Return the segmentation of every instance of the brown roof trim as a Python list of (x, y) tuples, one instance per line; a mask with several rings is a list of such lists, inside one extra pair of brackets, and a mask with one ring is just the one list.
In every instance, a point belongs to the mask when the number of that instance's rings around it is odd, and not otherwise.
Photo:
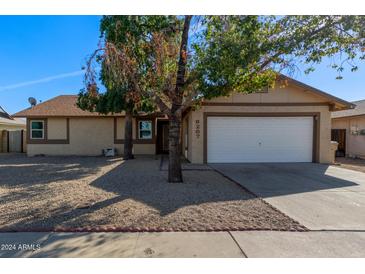
[(330, 102), (336, 103), (343, 106), (341, 109), (352, 109), (356, 106), (355, 105), (345, 100), (339, 98), (323, 91), (301, 82), (290, 77), (282, 74), (280, 74), (278, 78), (280, 80), (286, 80), (293, 83), (293, 84), (303, 88), (312, 92), (319, 95), (320, 96), (326, 98), (330, 100)]

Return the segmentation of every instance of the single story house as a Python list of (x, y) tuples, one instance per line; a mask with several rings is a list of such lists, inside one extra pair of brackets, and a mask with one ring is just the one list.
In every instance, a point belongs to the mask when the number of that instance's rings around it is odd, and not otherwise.
[[(310, 162), (329, 163), (334, 159), (331, 150), (331, 112), (353, 108), (352, 104), (329, 94), (285, 76), (281, 75), (275, 88), (250, 94), (234, 94), (228, 97), (222, 97), (204, 101), (198, 109), (187, 111), (183, 117), (182, 138), (182, 153), (191, 163), (270, 162)], [(103, 148), (115, 148), (119, 153), (123, 152), (124, 114), (102, 115), (80, 110), (75, 104), (78, 96), (59, 96), (28, 109), (18, 112), (15, 117), (27, 117), (27, 152), (29, 156), (38, 155), (100, 155)], [(133, 124), (134, 154), (152, 154), (168, 152), (168, 122), (165, 116), (157, 115), (145, 115), (134, 117)]]
[(332, 139), (339, 143), (337, 152), (336, 153), (337, 156), (342, 157), (346, 156), (351, 157), (365, 158), (365, 100), (352, 102), (356, 105), (355, 108), (336, 112), (332, 112)]

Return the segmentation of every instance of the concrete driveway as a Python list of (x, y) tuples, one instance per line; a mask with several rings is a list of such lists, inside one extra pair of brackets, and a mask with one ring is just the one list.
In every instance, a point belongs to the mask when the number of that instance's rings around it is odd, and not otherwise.
[(273, 164), (218, 164), (210, 165), (216, 170), (240, 184), (264, 199), (278, 209), (302, 224), (311, 230), (361, 230), (365, 231), (365, 173), (327, 165), (308, 163), (287, 163)]

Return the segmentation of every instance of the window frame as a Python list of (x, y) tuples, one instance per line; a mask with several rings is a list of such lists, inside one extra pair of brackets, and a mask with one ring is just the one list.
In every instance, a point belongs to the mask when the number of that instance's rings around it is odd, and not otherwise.
[[(145, 119), (147, 120), (138, 120), (137, 126), (138, 128), (138, 133), (137, 131), (138, 137), (138, 139), (141, 140), (152, 140), (153, 138), (153, 121), (149, 119)], [(150, 136), (148, 138), (144, 137), (142, 137), (140, 133), (141, 133), (141, 129), (140, 124), (143, 122), (149, 122), (151, 126), (150, 127)], [(146, 131), (145, 129), (144, 131)]]
[[(45, 138), (45, 121), (43, 120), (30, 120), (30, 136), (29, 136), (31, 140), (44, 140)], [(32, 127), (32, 123), (34, 122), (38, 122), (42, 123), (42, 129), (33, 129)], [(42, 137), (38, 138), (37, 137), (33, 137), (32, 133), (34, 132), (32, 131), (38, 131), (42, 132)]]

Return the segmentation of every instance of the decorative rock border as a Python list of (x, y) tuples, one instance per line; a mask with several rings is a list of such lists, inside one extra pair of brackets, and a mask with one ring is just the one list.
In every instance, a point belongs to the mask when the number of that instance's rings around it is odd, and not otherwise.
[(43, 228), (38, 228), (20, 229), (14, 228), (4, 229), (6, 228), (0, 229), (0, 233), (9, 232), (56, 232), (77, 233), (94, 232), (98, 233), (105, 232), (129, 232), (133, 233), (142, 232), (216, 232), (239, 231), (276, 231), (299, 232), (304, 232), (309, 230), (305, 228), (282, 229), (260, 228), (241, 228), (231, 227), (217, 228), (197, 229), (193, 229), (183, 228), (179, 229), (165, 228), (151, 228), (143, 227), (145, 228), (135, 227), (128, 227), (106, 226), (100, 226), (98, 227), (77, 227), (73, 228), (67, 227)]

